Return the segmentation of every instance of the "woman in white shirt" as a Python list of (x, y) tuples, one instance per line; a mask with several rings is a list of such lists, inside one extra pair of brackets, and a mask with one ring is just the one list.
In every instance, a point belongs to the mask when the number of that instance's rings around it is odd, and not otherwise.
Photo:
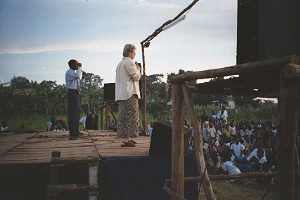
[(122, 139), (121, 147), (136, 147), (137, 142), (131, 139), (131, 137), (137, 137), (138, 135), (139, 109), (138, 104), (138, 100), (140, 97), (139, 81), (141, 77), (140, 67), (135, 64), (133, 60), (136, 54), (136, 47), (132, 44), (125, 44), (123, 51), (123, 59), (118, 65), (116, 69), (115, 100), (119, 102), (118, 122), (117, 133)]

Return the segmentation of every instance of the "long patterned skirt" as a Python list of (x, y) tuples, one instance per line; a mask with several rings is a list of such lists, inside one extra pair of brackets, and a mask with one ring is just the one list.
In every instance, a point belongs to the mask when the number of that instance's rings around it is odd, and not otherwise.
[(126, 100), (123, 100), (119, 101), (119, 105), (118, 110), (119, 110), (118, 115), (118, 123), (117, 132), (119, 137), (122, 138), (137, 137), (139, 129), (138, 125), (139, 121), (139, 112), (138, 99), (137, 95), (133, 95), (132, 97)]

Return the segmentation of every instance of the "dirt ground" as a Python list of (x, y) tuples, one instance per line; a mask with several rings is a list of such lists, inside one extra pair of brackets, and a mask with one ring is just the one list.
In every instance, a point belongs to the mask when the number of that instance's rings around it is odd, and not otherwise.
[[(211, 182), (216, 199), (221, 200), (275, 200), (276, 198), (276, 190), (274, 185), (267, 184), (263, 185), (258, 185), (256, 181), (256, 179), (246, 179), (232, 183), (230, 182), (226, 182), (223, 180), (215, 181), (211, 181)], [(203, 189), (203, 187), (201, 187), (200, 195), (200, 199), (206, 199)]]

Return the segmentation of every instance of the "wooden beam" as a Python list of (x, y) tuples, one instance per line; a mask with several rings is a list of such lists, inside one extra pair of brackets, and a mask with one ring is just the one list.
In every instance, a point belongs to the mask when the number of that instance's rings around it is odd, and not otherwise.
[(168, 194), (170, 194), (173, 200), (186, 200), (181, 196), (175, 191), (171, 188), (165, 185), (163, 188)]
[(70, 164), (87, 163), (93, 163), (98, 164), (99, 162), (99, 157), (62, 157), (64, 158), (58, 157), (53, 157), (51, 161), (51, 163), (56, 165), (57, 164)]
[(256, 72), (260, 72), (266, 70), (271, 70), (275, 68), (283, 67), (285, 64), (289, 63), (298, 64), (299, 60), (298, 56), (294, 55), (290, 55), (285, 57), (268, 60), (263, 61), (259, 61), (241, 64), (236, 65), (217, 69), (212, 69), (203, 71), (189, 72), (175, 76), (171, 77), (171, 83), (178, 83), (186, 81), (194, 80), (199, 79), (212, 78), (226, 76), (235, 75), (246, 74)]
[(205, 162), (203, 154), (203, 146), (202, 135), (200, 129), (199, 123), (197, 119), (196, 113), (193, 106), (189, 93), (187, 84), (186, 82), (182, 84), (182, 89), (186, 106), (191, 118), (194, 129), (195, 144), (194, 146), (195, 150), (195, 154), (197, 161), (199, 174), (204, 177), (203, 187), (207, 200), (212, 200), (216, 199), (216, 198), (213, 192), (213, 189), (210, 183), (208, 176), (207, 170), (204, 169), (206, 169)]
[(300, 76), (300, 65), (294, 64), (286, 64), (284, 67), (283, 71), (286, 78), (299, 78)]
[(193, 93), (207, 94), (220, 95), (232, 95), (243, 96), (260, 97), (273, 98), (277, 98), (279, 95), (279, 91), (273, 88), (271, 88), (268, 90), (265, 89), (257, 91), (248, 89), (228, 89), (228, 90), (221, 88), (214, 88), (210, 89), (202, 88), (198, 88), (197, 86), (191, 85), (187, 87), (189, 87), (189, 91)]
[(256, 89), (264, 88), (277, 87), (275, 88), (279, 89), (279, 81), (278, 83), (279, 75), (279, 71), (271, 70), (273, 71), (264, 71), (264, 72), (254, 76), (253, 75), (236, 77), (232, 77), (228, 79), (227, 79), (212, 81), (201, 83), (196, 84), (197, 87), (202, 88), (202, 87), (207, 88), (229, 88), (227, 89), (234, 88), (247, 88), (251, 89), (258, 88)]
[[(209, 175), (209, 179), (212, 181), (218, 180), (222, 180), (239, 179), (255, 178), (264, 177), (271, 177), (276, 176), (276, 173), (270, 172), (250, 172), (252, 173), (248, 173), (234, 174), (235, 175), (229, 174), (211, 175)], [(201, 176), (196, 176), (198, 177), (185, 177), (184, 180), (186, 182), (199, 182), (199, 183), (204, 180), (203, 179)], [(166, 179), (166, 183), (167, 185), (171, 183), (171, 179)]]
[(182, 86), (178, 84), (174, 84), (172, 88), (172, 189), (177, 192), (180, 196), (184, 197), (184, 141), (183, 120), (184, 115), (183, 102), (183, 95), (181, 87)]
[(47, 188), (47, 192), (48, 196), (53, 197), (51, 196), (56, 196), (58, 195), (54, 193), (66, 193), (79, 192), (90, 191), (96, 193), (98, 193), (99, 189), (99, 185), (97, 184), (62, 184), (64, 185), (60, 184), (62, 185), (49, 185)]
[(282, 71), (280, 79), (280, 94), (278, 99), (279, 103), (279, 120), (277, 150), (277, 175), (278, 179), (277, 184), (279, 189), (277, 193), (277, 199), (296, 199), (296, 187), (298, 187), (298, 180), (296, 177), (296, 140), (298, 137), (298, 133), (299, 129), (298, 125), (299, 115), (299, 93), (300, 83), (299, 79), (287, 79)]
[(269, 70), (262, 73), (249, 74), (237, 77), (232, 77), (228, 79), (225, 79), (189, 85), (190, 92), (197, 93), (205, 94), (222, 95), (234, 95), (243, 96), (262, 97), (277, 98), (279, 95), (279, 70)]

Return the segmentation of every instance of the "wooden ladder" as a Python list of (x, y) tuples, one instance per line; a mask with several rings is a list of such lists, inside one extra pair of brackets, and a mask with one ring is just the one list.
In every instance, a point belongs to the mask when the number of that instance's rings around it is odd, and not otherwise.
[[(89, 192), (88, 193), (89, 200), (97, 200), (99, 192), (98, 178), (98, 174), (99, 158), (98, 153), (95, 149), (94, 151), (92, 151), (90, 156), (86, 157), (74, 158), (75, 157), (69, 158), (60, 158), (60, 151), (53, 151), (51, 160), (50, 173), (49, 184), (47, 188), (47, 199), (50, 200), (58, 199), (58, 195), (61, 193), (85, 192)], [(88, 164), (89, 168), (89, 179), (88, 184), (58, 184), (59, 180), (59, 172), (66, 164)]]

